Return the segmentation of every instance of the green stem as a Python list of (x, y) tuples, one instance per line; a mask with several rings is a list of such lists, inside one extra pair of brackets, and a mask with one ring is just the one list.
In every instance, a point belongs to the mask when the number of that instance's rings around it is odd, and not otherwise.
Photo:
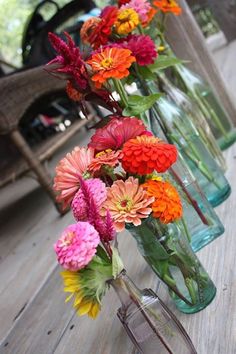
[(204, 97), (197, 92), (192, 92), (193, 97), (197, 102), (201, 110), (205, 117), (210, 117), (215, 124), (215, 125), (225, 138), (228, 138), (227, 133), (224, 128), (218, 117), (208, 103), (204, 98)]
[(181, 218), (181, 222), (183, 226), (183, 227), (188, 239), (189, 243), (191, 243), (191, 234), (190, 234), (186, 223), (184, 217)]
[(145, 34), (143, 28), (139, 23), (137, 27), (137, 28), (140, 34), (143, 35)]
[(172, 134), (168, 134), (168, 135), (170, 138), (170, 140), (177, 144), (177, 145), (182, 147), (185, 154), (197, 167), (203, 175), (207, 178), (209, 182), (211, 182), (219, 189), (221, 189), (221, 187), (215, 179), (211, 174), (206, 165), (196, 157), (189, 153), (188, 149), (182, 145), (178, 139)]
[(112, 79), (114, 86), (120, 97), (122, 105), (124, 108), (128, 107), (128, 98), (125, 90), (122, 84), (119, 79)]

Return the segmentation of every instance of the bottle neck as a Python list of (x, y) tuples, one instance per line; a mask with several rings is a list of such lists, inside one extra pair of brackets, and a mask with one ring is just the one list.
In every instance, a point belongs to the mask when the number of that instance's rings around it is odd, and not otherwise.
[(142, 294), (141, 292), (127, 275), (125, 270), (123, 270), (117, 278), (112, 280), (110, 284), (112, 284), (111, 285), (115, 291), (122, 305), (122, 307), (126, 307), (133, 303), (139, 304), (141, 302)]

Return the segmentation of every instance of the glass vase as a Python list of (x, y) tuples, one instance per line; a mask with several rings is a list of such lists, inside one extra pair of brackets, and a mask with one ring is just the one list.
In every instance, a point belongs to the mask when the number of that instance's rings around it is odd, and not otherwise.
[(178, 160), (169, 170), (170, 179), (177, 189), (181, 197), (183, 208), (183, 219), (189, 231), (189, 238), (192, 249), (195, 253), (224, 233), (224, 227), (213, 208), (207, 200), (191, 172), (187, 166), (181, 154), (178, 155)]
[(201, 111), (203, 115), (206, 119), (221, 149), (223, 150), (227, 148), (233, 144), (236, 140), (236, 129), (233, 124), (231, 120), (227, 114), (224, 110), (221, 104), (217, 98), (212, 91), (208, 84), (202, 80), (199, 76), (194, 73), (189, 69), (183, 65), (176, 65), (173, 70), (175, 79), (175, 83), (180, 86), (189, 97), (195, 101)]
[(164, 97), (161, 97), (153, 107), (150, 122), (151, 128), (154, 134), (157, 135), (159, 130), (158, 125), (161, 125), (162, 130), (163, 130), (168, 141), (176, 145), (184, 160), (192, 172), (211, 205), (215, 207), (223, 202), (230, 194), (231, 190), (230, 186), (221, 169), (214, 160), (201, 140), (195, 128), (191, 123), (190, 119), (186, 116), (184, 112), (178, 108), (175, 104)]
[(127, 275), (124, 270), (116, 279), (111, 281), (111, 285), (120, 299), (121, 305), (117, 313), (117, 315), (126, 331), (136, 348), (139, 354), (148, 354), (152, 353), (165, 354), (197, 354), (197, 353), (188, 335), (180, 323), (172, 313), (151, 289), (139, 290)]
[(174, 101), (177, 106), (186, 113), (187, 117), (189, 118), (196, 129), (201, 140), (223, 171), (226, 171), (226, 162), (221, 150), (220, 149), (215, 138), (212, 133), (211, 129), (198, 105), (191, 99), (185, 93), (175, 86), (168, 80), (167, 76), (162, 73), (158, 75), (159, 86), (162, 92), (164, 92), (170, 99)]
[(162, 224), (156, 219), (149, 217), (138, 227), (126, 227), (136, 240), (139, 250), (141, 254), (152, 269), (163, 282), (168, 286), (169, 292), (177, 307), (181, 312), (188, 313), (195, 313), (205, 308), (215, 298), (216, 290), (214, 284), (196, 256), (193, 252), (189, 243), (185, 228), (181, 221), (169, 224)]

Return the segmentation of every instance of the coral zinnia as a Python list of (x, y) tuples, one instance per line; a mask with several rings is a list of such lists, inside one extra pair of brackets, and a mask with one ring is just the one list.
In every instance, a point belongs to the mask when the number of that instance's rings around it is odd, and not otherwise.
[(96, 249), (100, 241), (99, 234), (91, 224), (87, 222), (79, 222), (76, 224), (72, 224), (67, 227), (62, 234), (59, 240), (55, 243), (54, 248), (57, 255), (58, 263), (66, 269), (68, 269), (72, 271), (76, 271), (85, 267), (92, 259), (96, 253)]
[(105, 82), (110, 78), (114, 78), (121, 79), (129, 75), (128, 69), (135, 60), (134, 56), (130, 55), (132, 54), (130, 50), (121, 48), (117, 48), (113, 47), (114, 48), (106, 48), (97, 53), (93, 54), (90, 60), (87, 61), (88, 64), (91, 65), (94, 74), (91, 79), (96, 82), (99, 86)]
[(127, 4), (123, 5), (121, 8), (121, 10), (126, 9), (133, 9), (138, 13), (140, 21), (143, 22), (148, 20), (148, 16), (147, 15), (151, 7), (150, 3), (146, 0), (132, 0)]
[(181, 200), (179, 195), (177, 191), (173, 185), (166, 181), (148, 180), (145, 184), (141, 185), (146, 189), (149, 196), (154, 196), (155, 200), (152, 205), (153, 215), (155, 218), (159, 218), (161, 222), (165, 224), (173, 222), (177, 219), (182, 217), (183, 210)]
[[(106, 200), (107, 196), (106, 186), (105, 185), (100, 179), (96, 178), (92, 178), (90, 179), (84, 181), (84, 182), (88, 189), (91, 197), (93, 198), (94, 204), (95, 202), (97, 208), (100, 209), (101, 205)], [(73, 199), (71, 206), (76, 221), (87, 221), (88, 219), (88, 204), (84, 195), (83, 191), (80, 189), (76, 194)]]
[(122, 151), (123, 152), (122, 165), (125, 171), (131, 173), (142, 175), (150, 174), (155, 170), (158, 172), (164, 172), (176, 161), (177, 157), (177, 150), (175, 146), (167, 143), (163, 142), (157, 138), (152, 136), (142, 135), (128, 141), (124, 144)]
[(180, 15), (182, 11), (181, 7), (179, 6), (175, 0), (157, 0), (153, 2), (154, 7), (155, 6), (165, 13), (169, 13), (168, 12), (172, 13), (176, 15)]
[(114, 24), (115, 28), (115, 31), (120, 35), (126, 35), (130, 33), (137, 27), (140, 22), (138, 13), (133, 9), (129, 8), (130, 9), (121, 9), (119, 10), (117, 19)]
[(151, 38), (147, 35), (130, 35), (127, 39), (122, 46), (127, 49), (132, 50), (131, 51), (135, 58), (137, 63), (142, 66), (153, 64), (158, 55), (157, 53), (155, 44)]
[(108, 44), (107, 43), (112, 31), (112, 27), (117, 18), (118, 12), (118, 8), (115, 6), (106, 6), (102, 11), (99, 18), (91, 19), (87, 20), (83, 25), (81, 30), (82, 40), (89, 43), (95, 49), (99, 48), (102, 45)]
[(140, 119), (133, 117), (134, 118), (128, 117), (119, 117), (115, 118), (112, 118), (108, 124), (102, 128), (96, 130), (95, 134), (92, 136), (91, 141), (88, 146), (93, 148), (97, 151), (102, 151), (108, 149), (116, 150), (122, 147), (125, 142), (129, 140), (145, 133), (146, 131), (146, 127)]
[(122, 157), (122, 152), (120, 151), (113, 151), (109, 149), (108, 149), (97, 154), (88, 167), (88, 171), (90, 171), (94, 173), (99, 171), (104, 165), (109, 166), (114, 168), (115, 167), (119, 164), (119, 161)]
[(66, 92), (69, 98), (74, 101), (79, 102), (83, 98), (83, 94), (81, 93), (76, 89), (74, 87), (71, 81), (67, 81), (66, 90)]
[(76, 147), (72, 152), (67, 154), (58, 164), (56, 168), (56, 175), (54, 179), (54, 190), (60, 193), (57, 198), (58, 201), (63, 203), (63, 208), (69, 206), (74, 196), (79, 188), (79, 176), (82, 176), (86, 171), (88, 166), (94, 158), (94, 149), (90, 148), (84, 148)]
[(141, 224), (141, 219), (148, 217), (152, 210), (149, 206), (154, 201), (154, 197), (149, 197), (147, 193), (143, 188), (139, 186), (139, 180), (132, 177), (129, 177), (126, 181), (120, 180), (115, 181), (112, 186), (108, 189), (107, 200), (103, 203), (103, 208), (109, 210), (114, 223), (115, 227), (118, 232), (122, 231), (125, 227), (125, 223), (131, 223), (137, 226)]

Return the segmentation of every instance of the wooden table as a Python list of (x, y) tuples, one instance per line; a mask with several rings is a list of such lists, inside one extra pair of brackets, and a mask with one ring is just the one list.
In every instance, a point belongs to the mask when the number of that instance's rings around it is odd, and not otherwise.
[[(12, 328), (0, 347), (1, 354), (127, 354), (135, 353), (133, 346), (116, 316), (116, 311), (119, 306), (119, 302), (112, 289), (103, 300), (103, 308), (101, 313), (95, 321), (85, 317), (81, 318), (76, 316), (70, 304), (64, 304), (65, 296), (62, 290), (62, 283), (59, 273), (59, 268), (55, 266), (36, 295), (15, 322)], [(234, 186), (236, 182), (236, 144), (225, 153), (229, 168), (226, 175), (233, 187), (232, 196), (216, 210), (225, 225), (226, 230), (225, 234), (199, 252), (198, 256), (214, 281), (217, 287), (217, 294), (215, 299), (205, 310), (193, 315), (185, 315), (180, 313), (170, 305), (190, 335), (197, 350), (198, 354), (236, 354), (236, 279), (235, 275), (236, 263), (235, 253), (236, 249), (236, 234), (235, 230), (236, 220), (236, 190)], [(155, 289), (158, 283), (157, 279), (147, 267), (136, 249), (134, 241), (127, 232), (119, 237), (120, 248), (129, 276), (142, 288), (151, 286)], [(162, 286), (159, 292), (168, 304), (168, 297), (165, 289)]]

